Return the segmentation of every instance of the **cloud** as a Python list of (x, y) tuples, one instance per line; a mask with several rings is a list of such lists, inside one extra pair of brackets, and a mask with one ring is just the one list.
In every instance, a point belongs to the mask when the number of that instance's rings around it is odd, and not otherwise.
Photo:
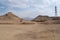
[(25, 0), (15, 0), (17, 1), (13, 0), (9, 0), (9, 2), (11, 6), (12, 7), (14, 7), (25, 8), (30, 6), (28, 5), (27, 4), (28, 1), (27, 0), (23, 1)]
[[(0, 12), (1, 13), (3, 12), (3, 9), (5, 12), (11, 11), (14, 12), (15, 14), (19, 16), (22, 16), (22, 17), (28, 17), (28, 16), (31, 17), (31, 16), (33, 17), (37, 15), (49, 15), (49, 16), (53, 16), (54, 15), (54, 8), (56, 4), (58, 8), (58, 14), (60, 13), (59, 9), (60, 10), (60, 6), (59, 6), (60, 5), (60, 0), (0, 0), (0, 9), (2, 12)], [(30, 15), (33, 14), (33, 15)], [(5, 10), (4, 9), (5, 9)], [(24, 15), (23, 15), (24, 14)]]

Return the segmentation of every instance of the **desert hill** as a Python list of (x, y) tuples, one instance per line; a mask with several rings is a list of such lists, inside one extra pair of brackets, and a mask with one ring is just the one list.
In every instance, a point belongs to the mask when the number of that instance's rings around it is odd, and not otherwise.
[(31, 21), (41, 22), (48, 21), (46, 20), (50, 20), (52, 19), (48, 17), (50, 16), (42, 16), (40, 15), (38, 16)]
[(9, 13), (4, 14), (6, 15), (0, 16), (0, 23), (20, 23), (23, 19), (18, 17), (18, 16), (15, 15), (11, 12), (7, 12)]
[(4, 14), (6, 15), (0, 16), (0, 24), (35, 24), (31, 21), (25, 20), (24, 19), (17, 16), (12, 13), (13, 12), (7, 12), (9, 13)]
[(32, 21), (45, 23), (48, 24), (60, 24), (60, 17), (55, 17), (43, 16), (40, 15), (38, 16), (32, 20)]

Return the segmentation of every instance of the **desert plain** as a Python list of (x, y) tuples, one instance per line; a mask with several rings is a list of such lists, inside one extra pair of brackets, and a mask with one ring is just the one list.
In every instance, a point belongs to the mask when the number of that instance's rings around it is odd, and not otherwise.
[(33, 24), (0, 24), (0, 40), (60, 40), (60, 24), (40, 24), (37, 23)]

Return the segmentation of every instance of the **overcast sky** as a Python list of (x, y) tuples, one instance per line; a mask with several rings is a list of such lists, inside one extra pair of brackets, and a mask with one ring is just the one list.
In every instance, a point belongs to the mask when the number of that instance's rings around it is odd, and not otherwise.
[(60, 15), (60, 0), (0, 0), (0, 15), (5, 14), (5, 13), (10, 11), (17, 15), (17, 16), (24, 17), (34, 17), (38, 15), (45, 15), (54, 16), (54, 8), (56, 4), (58, 10), (56, 11), (58, 11), (58, 15)]

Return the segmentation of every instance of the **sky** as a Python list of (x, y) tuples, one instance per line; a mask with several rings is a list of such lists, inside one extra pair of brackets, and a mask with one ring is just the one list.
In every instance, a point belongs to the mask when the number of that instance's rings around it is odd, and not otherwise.
[(0, 15), (3, 15), (8, 12), (12, 12), (16, 15), (20, 17), (24, 17), (33, 18), (39, 15), (43, 15), (54, 16), (55, 14), (55, 10), (54, 12), (55, 8), (54, 9), (55, 5), (57, 6), (58, 16), (60, 16), (60, 0), (0, 0)]

